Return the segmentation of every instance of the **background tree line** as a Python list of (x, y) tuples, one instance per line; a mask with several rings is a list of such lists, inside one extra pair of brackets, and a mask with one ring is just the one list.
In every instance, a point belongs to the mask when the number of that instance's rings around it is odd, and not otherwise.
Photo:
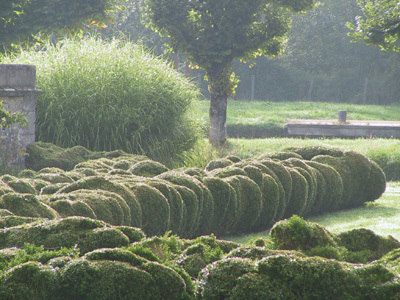
[[(400, 58), (398, 52), (384, 51), (378, 47), (369, 46), (359, 35), (358, 40), (363, 43), (354, 42), (355, 36), (348, 36), (352, 31), (347, 24), (352, 24), (355, 28), (358, 16), (363, 15), (363, 11), (356, 0), (335, 1), (331, 0), (321, 0), (314, 9), (304, 14), (293, 14), (292, 26), (283, 55), (274, 58), (260, 57), (253, 61), (243, 62), (236, 60), (233, 69), (239, 81), (236, 91), (236, 99), (283, 101), (293, 101), (302, 100), (361, 103), (370, 104), (387, 104), (400, 102), (400, 85), (398, 79), (400, 75)], [(134, 41), (142, 43), (152, 49), (157, 54), (164, 54), (171, 55), (165, 45), (166, 38), (162, 38), (156, 33), (144, 25), (142, 14), (143, 4), (141, 0), (135, 0), (125, 4), (125, 10), (118, 11), (114, 14), (115, 22), (102, 30), (101, 34), (111, 37), (122, 33)], [(192, 69), (190, 74), (197, 81), (204, 95), (209, 98), (207, 83), (204, 79), (204, 71)], [(185, 65), (182, 53), (180, 68), (184, 72)]]

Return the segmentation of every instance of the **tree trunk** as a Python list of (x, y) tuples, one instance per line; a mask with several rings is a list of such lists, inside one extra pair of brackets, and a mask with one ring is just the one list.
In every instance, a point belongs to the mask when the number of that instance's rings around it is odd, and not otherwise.
[(206, 71), (208, 76), (209, 88), (211, 97), (209, 115), (210, 120), (209, 139), (211, 144), (215, 146), (220, 145), (224, 143), (227, 137), (226, 123), (227, 107), (227, 101), (230, 90), (230, 78), (231, 68), (226, 66), (219, 66), (217, 67), (211, 68)]

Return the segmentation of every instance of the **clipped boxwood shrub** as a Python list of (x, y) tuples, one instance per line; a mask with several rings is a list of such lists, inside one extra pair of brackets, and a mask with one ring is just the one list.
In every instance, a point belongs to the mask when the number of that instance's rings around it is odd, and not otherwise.
[(261, 187), (262, 197), (262, 209), (259, 217), (254, 226), (254, 230), (264, 230), (271, 227), (276, 221), (276, 216), (279, 205), (279, 189), (278, 185), (271, 175), (263, 174), (262, 177), (262, 183)]
[(143, 224), (141, 228), (142, 228), (145, 233), (150, 236), (155, 235), (162, 235), (169, 229), (170, 217), (170, 207), (168, 201), (164, 195), (157, 189), (146, 184), (142, 183), (138, 183), (133, 185), (130, 185), (130, 187), (141, 207), (142, 215), (142, 220)]
[(8, 60), (9, 63), (19, 63), (36, 65), (37, 73), (37, 87), (43, 91), (38, 100), (37, 108), (36, 135), (39, 141), (49, 142), (65, 147), (80, 145), (94, 151), (108, 151), (118, 149), (131, 153), (145, 153), (152, 158), (167, 159), (192, 147), (200, 135), (199, 127), (194, 119), (188, 115), (199, 91), (181, 74), (175, 71), (165, 62), (148, 54), (138, 45), (116, 39), (106, 42), (98, 38), (86, 38), (84, 39), (66, 39), (55, 45), (49, 43), (45, 45), (46, 51), (24, 51), (19, 56)]
[(58, 299), (58, 294), (60, 285), (60, 281), (57, 273), (55, 269), (48, 266), (44, 266), (38, 262), (30, 261), (19, 265), (18, 265), (6, 271), (4, 275), (5, 281), (0, 275), (0, 297), (5, 300), (12, 299)]
[(299, 154), (302, 158), (306, 160), (310, 160), (314, 157), (320, 155), (327, 155), (335, 157), (339, 157), (343, 156), (343, 151), (337, 148), (330, 147), (316, 146), (308, 146), (306, 147), (291, 147), (284, 149), (287, 151), (293, 152)]
[(309, 196), (309, 185), (306, 178), (295, 168), (288, 168), (288, 172), (290, 173), (292, 181), (292, 185), (293, 191), (292, 189), (291, 197), (288, 202), (285, 209), (284, 214), (284, 218), (288, 218), (295, 214), (303, 216), (308, 203), (307, 203)]
[(38, 171), (44, 168), (50, 167), (54, 167), (59, 168), (63, 170), (71, 170), (79, 163), (86, 161), (88, 156), (90, 152), (83, 147), (79, 146), (73, 146), (73, 147), (64, 149), (51, 143), (37, 142), (28, 145), (26, 149), (27, 156), (26, 159), (26, 164), (27, 168)]
[(340, 201), (337, 199), (342, 199), (343, 195), (343, 182), (342, 178), (338, 172), (332, 167), (328, 165), (314, 161), (307, 161), (307, 164), (311, 166), (320, 172), (321, 172), (326, 184), (326, 191), (323, 195), (323, 199), (320, 201), (319, 205), (315, 206), (313, 213), (322, 213), (330, 211), (339, 209)]
[(41, 218), (54, 219), (58, 217), (58, 213), (53, 209), (49, 206), (39, 200), (37, 196), (29, 194), (8, 193), (0, 197), (0, 208), (8, 210), (16, 215), (24, 217), (30, 217)]
[(360, 279), (348, 269), (352, 267), (340, 263), (334, 260), (330, 260), (317, 257), (303, 257), (291, 254), (280, 254), (278, 255), (270, 256), (258, 261), (257, 269), (257, 273), (261, 275), (267, 276), (270, 288), (272, 288), (271, 292), (274, 293), (274, 288), (278, 287), (277, 293), (280, 297), (277, 299), (324, 299), (328, 300), (341, 299), (363, 299), (359, 289), (361, 285)]
[(318, 188), (317, 181), (317, 177), (315, 169), (310, 166), (306, 164), (306, 162), (301, 159), (295, 158), (290, 158), (281, 162), (286, 166), (293, 167), (303, 175), (307, 181), (309, 189), (307, 204), (303, 215), (308, 215), (312, 210), (315, 204), (317, 196)]
[(365, 191), (363, 195), (363, 202), (366, 202), (375, 200), (380, 198), (385, 191), (386, 187), (386, 176), (383, 170), (378, 164), (373, 161), (370, 161), (371, 165), (371, 170), (369, 179), (367, 183), (366, 184)]
[(33, 194), (33, 195), (37, 194), (37, 190), (29, 183), (27, 179), (23, 179), (19, 178), (9, 175), (5, 175), (1, 177), (1, 180), (9, 186), (14, 192), (19, 193)]
[(376, 234), (373, 231), (363, 228), (348, 231), (338, 234), (338, 238), (337, 241), (339, 245), (343, 246), (347, 249), (352, 252), (366, 252), (370, 251), (369, 260), (373, 260), (381, 258), (382, 256), (395, 249), (400, 247), (400, 242), (392, 237), (383, 237)]
[(221, 158), (219, 159), (212, 160), (206, 165), (205, 170), (207, 171), (211, 171), (215, 169), (224, 168), (233, 164), (233, 161), (227, 158)]
[(236, 224), (235, 223), (234, 230), (236, 233), (241, 232), (251, 232), (253, 229), (259, 218), (263, 208), (263, 203), (261, 191), (258, 185), (252, 180), (249, 177), (237, 175), (226, 178), (226, 182), (228, 182), (235, 190), (238, 198), (239, 208), (239, 212)]
[(351, 206), (350, 204), (355, 191), (354, 179), (353, 178), (352, 171), (347, 163), (343, 160), (339, 158), (326, 155), (319, 155), (321, 156), (316, 156), (311, 160), (320, 163), (330, 166), (336, 170), (339, 174), (342, 180), (343, 188), (342, 198), (337, 198), (331, 207), (336, 210)]
[(210, 264), (200, 272), (198, 290), (201, 299), (231, 299), (232, 290), (236, 285), (240, 277), (255, 270), (254, 262), (252, 260), (244, 258), (226, 258)]
[(101, 261), (91, 261), (83, 259), (76, 259), (67, 264), (61, 271), (61, 279), (62, 287), (61, 292), (64, 298), (69, 300), (78, 299), (97, 299), (101, 300), (112, 299), (142, 299), (146, 300), (155, 299), (154, 289), (155, 281), (153, 277), (148, 273), (128, 263), (116, 261), (103, 260)]
[(56, 194), (69, 193), (74, 191), (83, 189), (86, 190), (102, 190), (112, 192), (117, 194), (123, 198), (130, 209), (131, 221), (128, 225), (136, 227), (142, 227), (142, 213), (140, 204), (131, 190), (123, 185), (117, 182), (113, 182), (113, 181), (101, 176), (90, 176), (82, 179), (76, 182), (70, 184), (58, 190)]
[(304, 219), (294, 214), (291, 218), (277, 222), (270, 230), (270, 235), (272, 240), (278, 249), (283, 250), (309, 250), (316, 247), (329, 245), (336, 246), (336, 243), (332, 235), (323, 227), (315, 223), (305, 221)]
[(93, 219), (99, 219), (91, 207), (86, 203), (82, 201), (76, 200), (69, 200), (70, 198), (69, 194), (61, 194), (56, 198), (50, 199), (52, 198), (46, 200), (49, 201), (49, 206), (56, 210), (59, 215), (63, 218), (73, 216), (78, 216), (87, 217)]
[(76, 247), (80, 249), (81, 253), (89, 252), (99, 248), (110, 248), (128, 246), (129, 242), (129, 238), (117, 227), (112, 227), (101, 221), (91, 219), (82, 217), (71, 217), (53, 221), (44, 221), (34, 222), (23, 226), (12, 227), (0, 230), (0, 248), (13, 247), (22, 247), (26, 243), (32, 244), (38, 246), (43, 245), (45, 249), (58, 249), (62, 247)]
[(272, 171), (278, 178), (283, 188), (281, 200), (279, 203), (279, 205), (276, 217), (278, 220), (282, 219), (285, 213), (286, 207), (291, 198), (292, 194), (292, 179), (291, 175), (286, 167), (277, 162), (267, 159), (263, 159), (258, 162), (263, 165)]
[(179, 230), (184, 226), (183, 221), (184, 223), (184, 211), (185, 207), (181, 196), (177, 190), (169, 183), (167, 181), (156, 179), (150, 179), (152, 180), (145, 181), (145, 183), (155, 188), (161, 192), (167, 200), (170, 208), (170, 219), (169, 226), (168, 230), (170, 230), (175, 234), (179, 233)]
[(183, 222), (181, 227), (178, 232), (179, 236), (186, 237), (193, 237), (195, 232), (197, 232), (199, 227), (199, 203), (197, 195), (190, 189), (184, 186), (178, 185), (173, 184), (174, 188), (178, 191), (183, 201), (184, 206), (183, 207)]
[(128, 171), (133, 174), (135, 175), (147, 177), (154, 177), (169, 170), (167, 167), (160, 163), (155, 161), (149, 160), (145, 160), (137, 163), (132, 166)]
[(223, 234), (231, 231), (233, 226), (236, 222), (239, 213), (238, 210), (238, 200), (237, 195), (234, 188), (226, 180), (216, 177), (204, 177), (203, 182), (207, 187), (210, 191), (213, 197), (214, 205), (214, 221), (212, 222), (213, 226), (211, 231), (217, 235)]

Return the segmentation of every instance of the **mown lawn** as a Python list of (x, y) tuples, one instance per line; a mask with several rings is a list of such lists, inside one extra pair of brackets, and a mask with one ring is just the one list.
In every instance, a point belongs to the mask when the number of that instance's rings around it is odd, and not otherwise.
[[(364, 105), (345, 103), (305, 102), (280, 102), (258, 101), (250, 101), (228, 100), (227, 122), (228, 134), (232, 137), (254, 137), (258, 138), (263, 137), (279, 136), (283, 134), (284, 124), (290, 119), (338, 119), (338, 110), (347, 110), (347, 120), (372, 120), (395, 121), (400, 121), (400, 105), (381, 106), (379, 105)], [(200, 102), (199, 110), (202, 120), (206, 127), (209, 121), (208, 116), (208, 112), (210, 103), (207, 99)]]

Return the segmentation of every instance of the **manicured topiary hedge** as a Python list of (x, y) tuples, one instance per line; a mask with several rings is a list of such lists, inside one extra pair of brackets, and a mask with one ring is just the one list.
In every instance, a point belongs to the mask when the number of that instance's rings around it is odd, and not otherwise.
[[(94, 299), (98, 300), (121, 299), (260, 299), (398, 299), (400, 295), (400, 273), (399, 252), (400, 242), (390, 237), (384, 238), (364, 229), (353, 230), (336, 235), (316, 224), (308, 222), (296, 215), (277, 223), (271, 229), (271, 240), (259, 239), (246, 245), (216, 239), (214, 235), (204, 236), (190, 240), (167, 234), (163, 236), (146, 237), (142, 230), (127, 226), (114, 226), (100, 221), (82, 217), (69, 217), (58, 220), (38, 219), (27, 219), (30, 223), (20, 226), (11, 226), (0, 230), (0, 299), (41, 299), (45, 300)], [(3, 218), (14, 217), (9, 215)]]
[(170, 170), (162, 164), (141, 156), (131, 155), (120, 151), (104, 152), (92, 152), (80, 147), (65, 149), (46, 143), (36, 143), (27, 148), (32, 160), (30, 165), (36, 169), (22, 172), (20, 177), (5, 175), (0, 178), (0, 209), (5, 213), (26, 217), (55, 219), (73, 216), (87, 217), (104, 221), (110, 224), (140, 227), (149, 235), (163, 235), (167, 230), (182, 237), (192, 237), (213, 233), (218, 235), (244, 233), (267, 229), (275, 222), (293, 215), (306, 216), (342, 209), (359, 206), (366, 202), (375, 200), (384, 192), (386, 183), (384, 174), (378, 165), (356, 152), (316, 147), (291, 149), (287, 152), (266, 154), (250, 159), (224, 158), (210, 162), (204, 170), (189, 168)]

